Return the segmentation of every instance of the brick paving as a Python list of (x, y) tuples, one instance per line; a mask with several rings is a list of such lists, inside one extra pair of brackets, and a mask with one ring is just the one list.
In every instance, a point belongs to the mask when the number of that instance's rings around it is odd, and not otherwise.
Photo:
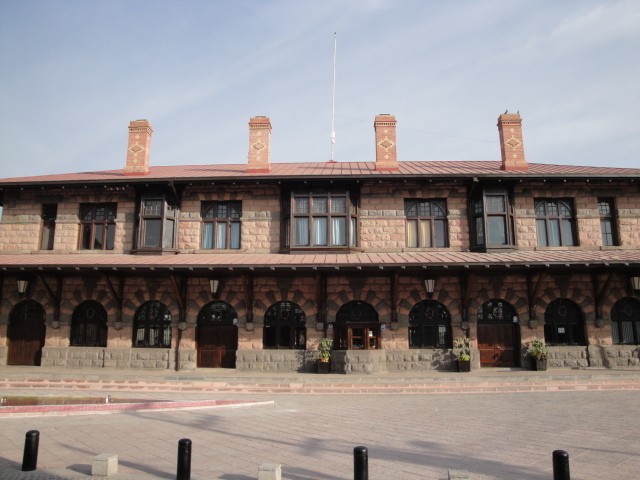
[[(194, 480), (215, 479), (238, 480), (256, 479), (260, 463), (282, 463), (283, 478), (291, 480), (353, 479), (353, 447), (364, 444), (369, 450), (369, 478), (374, 479), (446, 479), (448, 469), (467, 470), (473, 480), (506, 479), (552, 479), (551, 453), (555, 448), (569, 451), (572, 479), (640, 479), (640, 421), (637, 386), (640, 382), (640, 372), (561, 372), (480, 371), (469, 374), (436, 374), (409, 377), (367, 376), (242, 375), (235, 372), (216, 373), (215, 379), (200, 373), (168, 380), (166, 373), (139, 374), (131, 378), (124, 372), (57, 373), (44, 370), (17, 370), (0, 367), (0, 391), (5, 394), (87, 395), (86, 384), (103, 393), (117, 376), (141, 388), (114, 391), (111, 395), (185, 401), (204, 400), (251, 400), (269, 403), (239, 408), (222, 407), (62, 416), (0, 417), (0, 479), (91, 479), (91, 458), (101, 453), (119, 454), (119, 473), (109, 479), (175, 479), (178, 439), (189, 438), (193, 441), (192, 476)], [(33, 428), (41, 432), (37, 472), (20, 472), (25, 433)], [(522, 383), (553, 386), (541, 391), (502, 390), (498, 387)], [(454, 390), (410, 392), (415, 384), (448, 385)], [(40, 382), (41, 387), (6, 387), (16, 376)], [(179, 390), (186, 383), (218, 385), (210, 391)], [(336, 393), (306, 393), (312, 388), (333, 385)], [(384, 394), (365, 392), (370, 385), (388, 386)], [(269, 391), (273, 386), (287, 384), (295, 386), (288, 391)], [(224, 385), (246, 385), (246, 390), (224, 391)], [(566, 391), (557, 387), (558, 381), (568, 384)], [(612, 380), (605, 389), (597, 387), (605, 384), (603, 377)], [(75, 388), (59, 388), (60, 380)], [(478, 391), (480, 384), (495, 391)]]

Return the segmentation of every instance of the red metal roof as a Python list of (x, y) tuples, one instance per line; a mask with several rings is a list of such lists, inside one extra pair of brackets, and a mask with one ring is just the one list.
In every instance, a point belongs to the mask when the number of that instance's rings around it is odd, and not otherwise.
[(530, 163), (528, 171), (504, 171), (500, 169), (501, 161), (400, 161), (398, 171), (375, 171), (375, 162), (280, 163), (272, 163), (270, 173), (246, 173), (247, 164), (188, 165), (178, 166), (159, 166), (151, 167), (147, 175), (124, 175), (122, 170), (113, 170), (10, 178), (0, 179), (0, 185), (59, 183), (97, 183), (102, 182), (133, 183), (154, 180), (189, 180), (272, 179), (323, 177), (367, 177), (378, 178), (422, 176), (461, 176), (538, 177), (558, 176), (599, 177), (640, 177), (640, 169), (540, 164)]
[(0, 269), (14, 271), (22, 268), (31, 270), (82, 269), (178, 269), (182, 270), (199, 269), (253, 269), (336, 268), (383, 268), (488, 267), (567, 266), (583, 265), (596, 266), (640, 266), (640, 249), (580, 251), (582, 250), (562, 250), (514, 251), (502, 253), (483, 253), (442, 251), (422, 252), (333, 254), (329, 253), (289, 254), (182, 254), (158, 256), (102, 253), (26, 254), (0, 254)]

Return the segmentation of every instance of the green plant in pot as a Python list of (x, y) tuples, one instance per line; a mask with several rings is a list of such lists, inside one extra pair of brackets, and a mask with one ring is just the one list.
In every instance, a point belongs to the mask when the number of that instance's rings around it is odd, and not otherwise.
[(317, 367), (318, 373), (329, 373), (330, 367), (331, 349), (333, 341), (331, 338), (323, 337), (325, 338), (320, 339), (318, 346), (319, 356), (317, 363)]
[(531, 343), (528, 349), (528, 353), (535, 361), (535, 366), (537, 371), (543, 371), (547, 369), (547, 360), (549, 354), (544, 340), (538, 339), (534, 339)]
[(454, 342), (454, 349), (459, 350), (455, 354), (457, 359), (458, 371), (463, 372), (470, 372), (471, 355), (470, 344), (470, 339), (467, 337), (458, 337)]

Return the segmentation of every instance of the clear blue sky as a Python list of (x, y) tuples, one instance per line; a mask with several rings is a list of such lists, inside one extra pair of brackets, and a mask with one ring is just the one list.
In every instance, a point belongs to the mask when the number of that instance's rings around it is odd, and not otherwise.
[(496, 119), (505, 109), (523, 115), (525, 152), (529, 162), (640, 168), (640, 2), (636, 0), (496, 0), (492, 1), (350, 0), (215, 1), (211, 0), (0, 0), (0, 177), (115, 169), (124, 167), (128, 122), (145, 117), (154, 124), (151, 165), (242, 163), (247, 162), (249, 117), (267, 114), (273, 124), (271, 162), (328, 161), (330, 152), (333, 33), (337, 31), (336, 161), (374, 161), (373, 119), (379, 113), (395, 114), (398, 121), (398, 155), (400, 160), (498, 160), (500, 155)]

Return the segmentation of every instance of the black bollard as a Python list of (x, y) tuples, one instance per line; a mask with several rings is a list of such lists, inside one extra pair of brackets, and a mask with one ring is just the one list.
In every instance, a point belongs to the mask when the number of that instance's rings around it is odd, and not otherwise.
[(368, 451), (366, 447), (362, 446), (358, 446), (354, 448), (354, 480), (368, 480)]
[(192, 443), (190, 439), (184, 438), (179, 440), (178, 447), (177, 469), (176, 480), (190, 480), (191, 466), (191, 449)]
[(553, 453), (553, 480), (570, 480), (569, 455), (566, 451), (560, 450), (554, 450)]
[(22, 467), (22, 471), (32, 471), (36, 470), (37, 464), (38, 451), (39, 443), (39, 431), (35, 430), (31, 430), (26, 433)]

